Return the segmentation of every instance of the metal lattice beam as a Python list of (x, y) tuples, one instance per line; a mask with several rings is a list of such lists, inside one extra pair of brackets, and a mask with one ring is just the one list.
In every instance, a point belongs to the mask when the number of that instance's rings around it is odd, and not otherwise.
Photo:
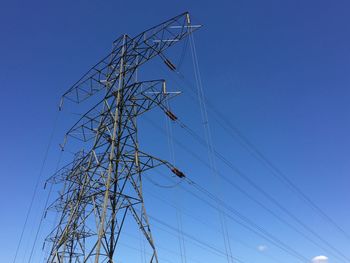
[(178, 94), (167, 92), (164, 80), (156, 80), (135, 82), (135, 72), (142, 64), (159, 55), (167, 49), (189, 35), (201, 26), (191, 25), (188, 13), (184, 13), (141, 33), (134, 38), (124, 35), (115, 41), (112, 52), (93, 67), (71, 88), (64, 94), (62, 98), (78, 103), (82, 102), (101, 90), (105, 90), (103, 99), (99, 102), (80, 118), (67, 133), (67, 137), (75, 138), (89, 146), (85, 152), (79, 152), (73, 162), (64, 167), (49, 179), (49, 183), (60, 183), (64, 185), (59, 197), (49, 206), (49, 210), (54, 210), (60, 213), (59, 223), (46, 239), (52, 243), (50, 255), (47, 262), (114, 262), (118, 257), (116, 250), (125, 220), (130, 217), (134, 219), (153, 252), (148, 262), (158, 262), (156, 248), (154, 244), (149, 222), (143, 200), (142, 185), (142, 173), (161, 165), (165, 165), (181, 178), (185, 175), (169, 163), (139, 150), (138, 139), (137, 118), (157, 106), (169, 116), (165, 101)]

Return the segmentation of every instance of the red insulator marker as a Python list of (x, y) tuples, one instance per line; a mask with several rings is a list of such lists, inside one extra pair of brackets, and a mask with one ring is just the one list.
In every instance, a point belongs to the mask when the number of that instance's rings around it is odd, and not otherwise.
[(168, 110), (165, 112), (168, 117), (173, 121), (176, 121), (178, 119), (176, 115), (175, 115), (170, 111)]
[(174, 173), (174, 174), (180, 178), (184, 178), (185, 176), (185, 174), (176, 168), (175, 167), (170, 170)]

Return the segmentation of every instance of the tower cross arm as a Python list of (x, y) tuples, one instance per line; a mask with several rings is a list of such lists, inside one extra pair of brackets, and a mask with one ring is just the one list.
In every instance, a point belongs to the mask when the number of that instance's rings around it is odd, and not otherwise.
[(111, 125), (113, 124), (113, 116), (109, 113), (114, 111), (117, 106), (114, 97), (118, 97), (118, 93), (125, 92), (127, 94), (123, 105), (131, 109), (125, 112), (126, 115), (133, 115), (138, 116), (156, 107), (158, 107), (167, 114), (168, 110), (164, 102), (171, 99), (180, 94), (180, 92), (168, 92), (166, 86), (165, 80), (160, 79), (158, 80), (152, 80), (133, 83), (130, 85), (114, 92), (103, 99), (88, 111), (70, 128), (66, 134), (67, 137), (74, 138), (81, 141), (86, 142), (94, 138), (97, 132), (104, 133), (109, 136), (112, 129)]
[(139, 172), (144, 172), (148, 170), (159, 166), (164, 165), (172, 171), (172, 173), (176, 175), (177, 177), (182, 178), (186, 177), (185, 174), (169, 162), (153, 156), (141, 151), (138, 151), (138, 156), (139, 168)]
[[(68, 90), (63, 94), (60, 105), (61, 109), (65, 99), (79, 103), (89, 98), (99, 91), (104, 89), (108, 91), (113, 90), (120, 74), (125, 74), (132, 71), (154, 57), (160, 55), (167, 49), (180, 41), (202, 26), (200, 25), (192, 25), (189, 13), (185, 12), (145, 31), (132, 38), (126, 35), (121, 36), (113, 43), (114, 47), (112, 51), (93, 67), (79, 80)], [(119, 67), (122, 57), (123, 62), (126, 66), (121, 72)]]

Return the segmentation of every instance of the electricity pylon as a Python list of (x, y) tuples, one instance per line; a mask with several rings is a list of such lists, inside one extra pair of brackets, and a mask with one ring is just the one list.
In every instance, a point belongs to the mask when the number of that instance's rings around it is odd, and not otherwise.
[(175, 70), (175, 66), (163, 55), (164, 51), (188, 36), (201, 26), (191, 24), (189, 14), (184, 13), (141, 33), (134, 38), (124, 35), (114, 41), (112, 52), (97, 64), (63, 95), (62, 99), (79, 103), (103, 91), (103, 98), (93, 107), (67, 132), (66, 137), (73, 137), (84, 142), (85, 150), (77, 153), (73, 162), (61, 169), (49, 179), (49, 183), (63, 183), (63, 188), (59, 197), (48, 207), (59, 212), (60, 216), (58, 224), (47, 238), (52, 244), (47, 261), (51, 263), (74, 262), (115, 262), (118, 258), (117, 247), (125, 221), (133, 217), (152, 251), (148, 262), (159, 262), (143, 200), (142, 181), (142, 172), (165, 164), (177, 177), (184, 177), (184, 174), (168, 162), (145, 153), (139, 149), (138, 139), (137, 118), (153, 108), (158, 107), (172, 119), (176, 118), (166, 106), (165, 100), (174, 97), (177, 93), (167, 92), (165, 80), (156, 80), (137, 82), (136, 77), (137, 70), (142, 64), (159, 55), (171, 70)]

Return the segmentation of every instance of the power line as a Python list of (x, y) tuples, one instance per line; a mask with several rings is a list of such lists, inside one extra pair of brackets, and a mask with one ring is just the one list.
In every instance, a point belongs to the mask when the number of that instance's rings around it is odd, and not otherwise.
[[(196, 189), (206, 195), (216, 203), (227, 209), (231, 213), (236, 216), (236, 218), (226, 213), (225, 213), (229, 218), (233, 220), (240, 225), (272, 243), (289, 254), (297, 258), (302, 262), (310, 262), (307, 258), (271, 234), (266, 230), (262, 227), (256, 224), (252, 221), (243, 215), (235, 209), (228, 205), (222, 200), (218, 198), (207, 190), (192, 180), (188, 179), (189, 184), (193, 185)], [(197, 199), (202, 200), (200, 197), (192, 192), (188, 192), (191, 194), (197, 198)], [(208, 203), (208, 205), (213, 206), (212, 204)]]
[[(216, 161), (214, 155), (214, 149), (207, 111), (202, 81), (201, 75), (198, 62), (196, 48), (194, 42), (194, 38), (190, 35), (190, 43), (192, 59), (194, 71), (195, 78), (196, 82), (198, 99), (201, 113), (204, 130), (207, 149), (210, 167), (210, 170), (213, 175), (215, 180), (214, 185), (218, 194), (220, 193), (219, 189), (218, 172)], [(227, 258), (228, 263), (232, 262), (232, 250), (228, 233), (227, 224), (223, 214), (219, 206), (217, 210), (219, 214), (220, 225), (222, 229), (223, 238), (225, 247), (226, 254), (228, 255)]]
[(57, 111), (54, 120), (53, 126), (49, 139), (44, 155), (43, 161), (40, 168), (38, 175), (36, 179), (34, 190), (32, 196), (30, 200), (29, 206), (26, 214), (23, 226), (21, 232), (20, 237), (18, 242), (13, 260), (13, 263), (15, 263), (17, 259), (18, 254), (24, 235), (24, 233), (28, 223), (29, 217), (31, 213), (36, 195), (37, 195), (39, 185), (42, 178), (43, 173), (47, 160), (50, 148), (51, 148), (52, 143), (54, 135), (56, 131), (59, 115), (59, 111)]
[[(309, 260), (289, 246), (285, 244), (277, 238), (267, 232), (264, 228), (260, 227), (242, 215), (237, 211), (226, 204), (220, 199), (219, 199), (203, 188), (191, 180), (188, 180), (189, 183), (202, 193), (203, 193), (211, 199), (217, 204), (219, 204), (237, 217), (232, 216), (226, 212), (223, 212), (228, 218), (250, 231), (258, 236), (259, 236), (273, 244), (288, 254), (296, 258), (302, 262), (309, 262)], [(183, 189), (188, 193), (215, 210), (217, 209), (216, 206), (200, 197), (195, 193), (186, 189)]]
[[(227, 256), (227, 254), (219, 249), (210, 244), (207, 243), (185, 232), (183, 232), (183, 235), (187, 238), (194, 241), (199, 244), (209, 249), (218, 254), (223, 256)], [(154, 221), (158, 223), (175, 232), (177, 232), (177, 229), (169, 224), (151, 215), (149, 217)], [(230, 259), (232, 259), (238, 262), (243, 263), (245, 262), (236, 257), (229, 255)]]
[[(217, 233), (218, 231), (221, 232), (222, 230), (215, 227), (214, 226), (213, 224), (209, 224), (208, 222), (203, 220), (203, 217), (200, 217), (194, 216), (192, 212), (188, 210), (182, 208), (181, 211), (184, 214), (190, 218), (191, 218), (202, 224), (213, 231), (213, 232)], [(158, 195), (154, 194), (154, 192), (152, 192), (144, 191), (148, 194), (147, 195), (153, 196), (157, 201), (160, 201), (169, 206), (176, 208), (174, 204), (169, 201), (162, 198)], [(256, 248), (251, 246), (250, 246), (242, 241), (238, 241), (236, 237), (236, 242), (256, 252)], [(262, 254), (263, 256), (270, 257), (270, 256), (266, 254)], [(183, 188), (185, 187), (179, 187), (185, 191), (187, 191)], [(150, 178), (148, 177), (144, 177), (148, 180)], [(166, 177), (169, 181), (170, 179)], [(279, 260), (278, 263), (281, 263)], [(277, 260), (275, 259), (274, 259), (275, 261)]]
[[(203, 93), (203, 99), (205, 103), (209, 107), (216, 117), (215, 119), (219, 125), (223, 127), (226, 132), (233, 138), (238, 138), (242, 146), (257, 160), (261, 162), (270, 170), (271, 174), (285, 185), (297, 195), (302, 200), (318, 214), (324, 220), (332, 225), (336, 229), (345, 237), (350, 241), (350, 235), (333, 219), (325, 212), (309, 197), (284, 173), (258, 149), (258, 147), (254, 144), (216, 108)], [(186, 79), (184, 75), (178, 70), (174, 71), (181, 81), (182, 80), (189, 87), (191, 91), (198, 95), (198, 91), (194, 88), (192, 83)], [(195, 62), (198, 63), (198, 58), (194, 57), (197, 61)]]
[[(263, 195), (270, 201), (299, 224), (305, 229), (322, 242), (328, 246), (338, 254), (345, 259), (349, 261), (350, 260), (347, 256), (332, 245), (328, 241), (323, 238), (299, 219), (292, 213), (282, 205), (274, 198), (268, 193), (259, 186), (253, 181), (245, 174), (239, 169), (235, 166), (220, 153), (215, 150), (214, 151), (217, 157), (231, 169), (259, 192)], [(178, 120), (176, 121), (179, 122), (180, 126), (184, 128), (189, 134), (201, 144), (205, 144), (205, 141), (197, 134), (191, 129), (180, 121)]]
[[(328, 246), (331, 249), (328, 249), (318, 243), (308, 236), (303, 232), (287, 221), (254, 197), (241, 187), (225, 176), (218, 171), (219, 176), (233, 187), (262, 208), (269, 213), (274, 217), (294, 231), (302, 236), (316, 246), (322, 250), (328, 251), (328, 252), (336, 257), (341, 260), (347, 257), (341, 252), (307, 226), (287, 209), (283, 206), (274, 198), (268, 193), (256, 184), (246, 175), (240, 170), (220, 154), (219, 156), (222, 161), (232, 170), (239, 175), (244, 179), (258, 191), (285, 213), (289, 216), (300, 225), (302, 225), (304, 229), (306, 229)], [(182, 148), (193, 156), (204, 165), (210, 169), (210, 166), (204, 160), (191, 150), (178, 140), (174, 138), (174, 142)], [(200, 136), (190, 129), (191, 135), (202, 145), (206, 142)], [(164, 129), (148, 118), (145, 118), (149, 123), (153, 125), (156, 129), (164, 134)], [(188, 127), (183, 124), (181, 122), (181, 127)], [(218, 154), (216, 150), (213, 150)]]
[[(30, 263), (32, 259), (34, 252), (34, 251), (39, 234), (41, 230), (42, 225), (46, 215), (46, 209), (48, 205), (53, 188), (53, 184), (51, 184), (49, 190), (45, 203), (45, 204), (43, 208), (42, 215), (40, 219), (34, 239), (30, 254), (28, 261), (28, 263)], [(60, 165), (63, 153), (63, 150), (61, 150), (59, 158), (56, 165), (55, 174), (59, 169), (59, 165)]]
[[(176, 216), (178, 232), (179, 250), (180, 248), (181, 261), (182, 263), (186, 263), (187, 261), (185, 244), (183, 235), (182, 234), (182, 219), (180, 211), (177, 204), (176, 209)], [(172, 124), (168, 116), (165, 116), (168, 144), (170, 157), (173, 164), (174, 165), (176, 166), (175, 157), (175, 151), (174, 146), (173, 135)], [(167, 108), (169, 112), (170, 110), (170, 104), (168, 100), (165, 101), (165, 105)], [(179, 181), (178, 183), (173, 186), (175, 186), (179, 183), (181, 182)], [(156, 182), (153, 183), (157, 184)]]
[[(326, 221), (329, 223), (340, 232), (350, 241), (350, 235), (337, 223), (325, 212), (309, 197), (293, 182), (275, 165), (271, 161), (251, 142), (242, 134), (237, 127), (233, 126), (233, 124), (219, 112), (215, 109), (213, 105), (206, 99), (207, 102), (213, 110), (213, 112), (223, 120), (225, 121), (225, 125), (217, 121), (228, 133), (232, 137), (234, 137), (233, 133), (250, 149), (256, 159), (261, 161), (264, 165), (272, 171), (272, 174), (286, 185), (303, 200)], [(227, 128), (227, 126), (231, 131), (230, 133)]]

